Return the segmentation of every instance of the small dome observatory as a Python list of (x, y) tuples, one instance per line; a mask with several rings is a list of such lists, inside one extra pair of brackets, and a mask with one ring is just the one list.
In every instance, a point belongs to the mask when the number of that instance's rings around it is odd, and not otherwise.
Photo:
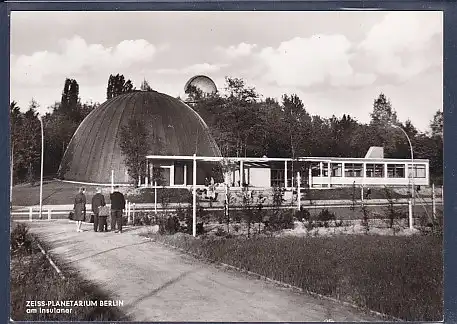
[(202, 75), (198, 75), (189, 79), (186, 83), (184, 89), (185, 93), (189, 93), (191, 89), (191, 87), (194, 87), (202, 91), (202, 94), (205, 95), (215, 94), (217, 92), (217, 88), (216, 85), (212, 79), (206, 76)]
[[(148, 155), (175, 156), (191, 156), (195, 153), (199, 156), (220, 157), (221, 153), (208, 128), (204, 121), (195, 111), (180, 100), (156, 91), (134, 91), (108, 100), (91, 112), (82, 122), (73, 136), (62, 159), (59, 171), (59, 179), (96, 184), (109, 184), (111, 180), (111, 172), (114, 171), (114, 182), (118, 184), (128, 183), (130, 182), (120, 145), (121, 129), (126, 126), (131, 118), (138, 118), (144, 122), (149, 138), (156, 138), (160, 140), (151, 142), (148, 148)], [(197, 167), (198, 178), (208, 176)], [(191, 176), (191, 172), (187, 172), (187, 177)]]

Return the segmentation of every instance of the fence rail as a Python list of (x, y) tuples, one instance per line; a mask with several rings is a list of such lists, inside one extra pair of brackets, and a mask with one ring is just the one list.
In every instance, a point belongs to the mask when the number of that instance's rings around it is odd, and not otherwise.
[[(139, 212), (175, 212), (180, 208), (184, 208), (186, 207), (179, 204), (170, 204), (169, 207), (165, 208), (160, 204), (151, 204), (128, 204), (126, 211), (127, 216)], [(42, 219), (47, 219), (49, 220), (66, 218), (73, 209), (73, 205), (47, 205), (42, 207)], [(310, 203), (302, 201), (300, 207), (304, 209), (327, 208), (349, 208), (354, 207), (354, 202), (350, 201), (342, 200), (337, 202), (327, 201), (318, 201)], [(11, 213), (12, 218), (28, 218), (29, 220), (33, 220), (40, 215), (39, 207), (35, 206), (24, 207), (14, 206), (13, 205)], [(364, 200), (364, 206), (370, 207), (383, 206), (388, 206), (391, 204), (384, 200), (368, 201)], [(264, 205), (262, 208), (267, 210), (276, 208), (283, 209), (297, 209), (297, 205), (285, 205), (277, 207), (270, 205)], [(220, 211), (224, 210), (224, 206), (220, 204), (215, 206), (206, 206), (204, 207), (206, 211)], [(408, 206), (408, 200), (400, 200), (392, 204), (394, 206)], [(230, 206), (230, 210), (242, 210), (243, 206)], [(442, 201), (437, 199), (436, 204), (441, 205)], [(357, 200), (356, 204), (359, 206), (361, 202)], [(88, 205), (87, 211), (91, 210), (90, 205)]]

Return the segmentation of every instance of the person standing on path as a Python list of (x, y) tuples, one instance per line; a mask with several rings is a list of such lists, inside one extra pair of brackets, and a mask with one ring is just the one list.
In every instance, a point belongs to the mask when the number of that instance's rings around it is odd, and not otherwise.
[(80, 187), (79, 192), (76, 196), (74, 200), (74, 220), (76, 221), (77, 227), (76, 231), (78, 232), (82, 232), (81, 228), (82, 222), (84, 219), (85, 221), (86, 213), (86, 206), (85, 187)]
[(97, 188), (96, 190), (96, 194), (93, 196), (92, 201), (92, 211), (94, 215), (94, 231), (96, 232), (98, 231), (99, 221), (101, 220), (99, 217), (99, 207), (105, 206), (105, 200), (103, 195), (101, 192), (101, 188)]
[[(122, 220), (123, 211), (125, 208), (125, 199), (123, 194), (118, 191), (119, 187), (115, 185), (114, 190), (110, 195), (111, 205), (111, 230), (113, 231), (114, 229), (115, 233), (119, 233), (118, 232), (122, 233), (122, 224), (123, 218)], [(116, 225), (117, 222), (117, 227)]]

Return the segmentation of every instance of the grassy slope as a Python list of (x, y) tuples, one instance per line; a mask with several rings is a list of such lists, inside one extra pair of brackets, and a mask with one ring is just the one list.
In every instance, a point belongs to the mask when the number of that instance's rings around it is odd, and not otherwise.
[[(65, 321), (101, 321), (128, 320), (128, 318), (122, 313), (120, 309), (113, 307), (72, 307), (72, 314), (26, 314), (26, 301), (95, 300), (106, 300), (111, 299), (106, 294), (92, 284), (81, 279), (79, 275), (69, 267), (58, 266), (65, 274), (65, 279), (61, 278), (38, 248), (31, 236), (28, 233), (26, 240), (32, 241), (31, 250), (27, 251), (24, 249), (12, 255), (11, 262), (11, 318), (21, 321), (28, 320), (37, 321), (35, 320), (48, 321), (52, 320)], [(13, 228), (17, 225), (12, 224)]]
[(443, 279), (442, 238), (432, 236), (398, 237), (364, 236), (344, 236), (328, 238), (299, 238), (295, 237), (273, 238), (205, 240), (179, 235), (177, 236), (154, 236), (158, 239), (193, 252), (205, 257), (246, 269), (314, 292), (334, 297), (393, 316), (408, 320), (442, 320), (443, 308)]

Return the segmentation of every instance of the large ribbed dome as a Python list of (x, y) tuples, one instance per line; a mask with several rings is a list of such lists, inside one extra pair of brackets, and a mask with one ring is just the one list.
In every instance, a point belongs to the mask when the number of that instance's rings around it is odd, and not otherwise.
[(193, 86), (198, 89), (201, 90), (204, 95), (213, 94), (217, 92), (217, 88), (216, 85), (212, 79), (206, 76), (202, 75), (198, 75), (189, 79), (186, 83), (184, 89), (187, 94), (190, 86)]
[(114, 170), (116, 183), (125, 183), (126, 168), (120, 146), (120, 135), (122, 127), (126, 125), (130, 118), (140, 118), (144, 121), (149, 133), (154, 136), (160, 137), (162, 144), (160, 148), (152, 145), (148, 154), (155, 155), (173, 155), (190, 156), (195, 153), (199, 156), (221, 156), (220, 150), (212, 137), (206, 124), (197, 113), (181, 101), (170, 96), (154, 91), (147, 92), (135, 91), (111, 99), (99, 106), (86, 117), (77, 129), (70, 142), (62, 160), (59, 171), (60, 179), (91, 183), (111, 183), (111, 170)]

